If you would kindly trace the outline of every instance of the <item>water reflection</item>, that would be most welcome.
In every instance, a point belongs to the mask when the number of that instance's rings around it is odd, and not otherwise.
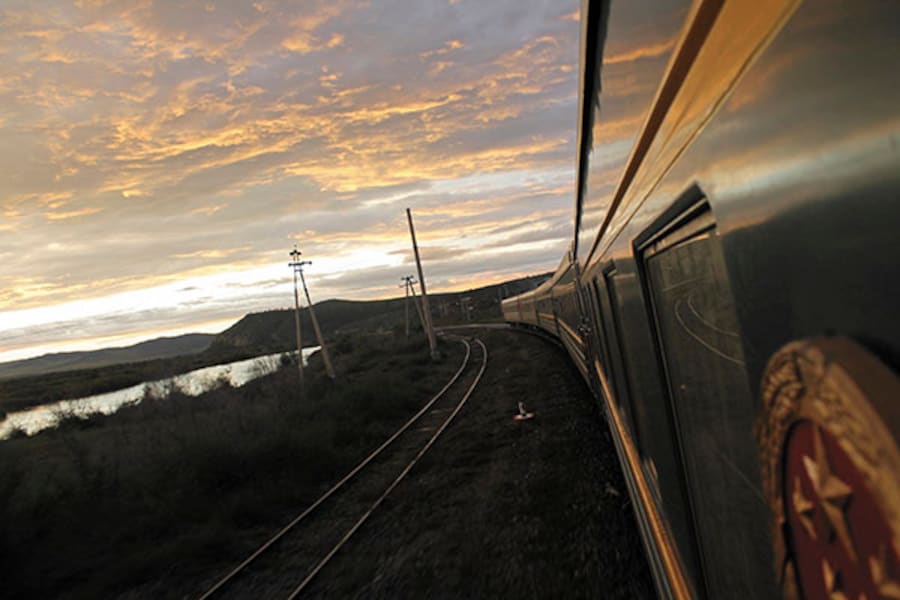
[[[0,439],[6,439],[15,431],[24,431],[28,436],[57,425],[61,418],[70,415],[85,416],[93,414],[112,414],[122,407],[139,403],[147,393],[163,397],[172,391],[177,390],[189,396],[196,396],[221,383],[226,383],[234,387],[239,387],[254,379],[271,373],[278,369],[283,354],[297,355],[293,352],[271,354],[225,364],[206,367],[173,377],[144,383],[107,393],[42,405],[23,411],[9,413],[0,426]],[[319,350],[317,346],[303,349],[303,360],[306,365],[310,355]]]

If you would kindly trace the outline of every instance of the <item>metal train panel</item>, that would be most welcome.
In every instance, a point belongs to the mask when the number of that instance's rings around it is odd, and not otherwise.
[[[878,596],[892,584],[885,574],[900,574],[900,410],[890,390],[899,390],[900,322],[894,315],[900,292],[896,276],[900,247],[895,229],[900,220],[900,91],[895,60],[900,53],[900,9],[891,2],[709,1],[655,4],[617,1],[583,3],[583,63],[576,239],[553,278],[528,296],[534,324],[559,337],[603,404],[608,416],[661,595],[675,597]],[[526,321],[520,299],[510,317]],[[644,82],[630,91],[623,82]]]

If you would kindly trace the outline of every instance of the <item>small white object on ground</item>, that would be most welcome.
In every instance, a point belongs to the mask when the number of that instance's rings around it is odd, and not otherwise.
[[[518,413],[512,418],[517,421],[529,420],[535,417],[534,413],[526,412],[524,403],[520,401],[518,404]]]

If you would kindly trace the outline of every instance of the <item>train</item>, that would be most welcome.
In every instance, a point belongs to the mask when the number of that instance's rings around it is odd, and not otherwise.
[[[670,598],[900,598],[900,317],[900,2],[874,0],[582,0],[575,201],[572,238],[555,274],[534,290],[502,300],[504,319],[514,326],[540,329],[559,340],[592,390],[611,429],[659,596]]]

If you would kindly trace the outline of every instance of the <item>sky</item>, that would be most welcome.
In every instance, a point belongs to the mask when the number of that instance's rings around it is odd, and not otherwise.
[[[0,6],[0,362],[51,352],[98,348],[191,331],[219,332],[247,313],[293,305],[289,254],[295,243],[311,263],[306,272],[313,301],[400,296],[400,276],[415,273],[404,209],[412,208],[430,292],[465,289],[553,269],[573,236],[579,28],[577,0],[515,0],[303,1],[4,0]]]

